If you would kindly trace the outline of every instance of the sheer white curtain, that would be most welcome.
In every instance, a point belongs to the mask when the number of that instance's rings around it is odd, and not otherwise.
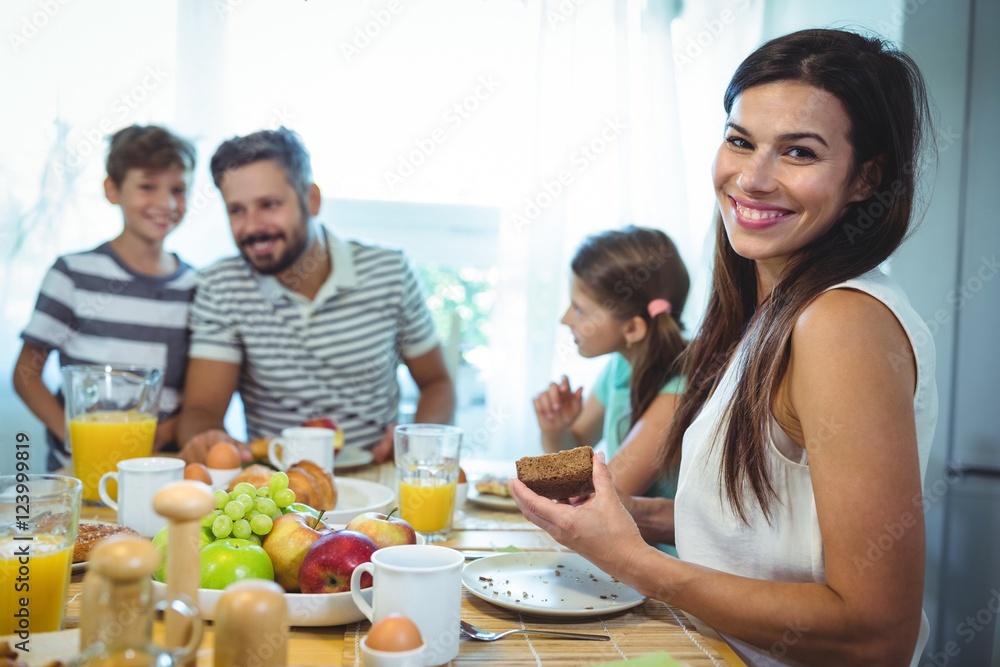
[[[683,4],[670,0],[426,0],[404,3],[386,20],[384,0],[343,3],[256,3],[227,0],[108,0],[97,13],[73,2],[42,18],[37,0],[9,0],[0,11],[0,23],[25,40],[0,51],[0,74],[14,96],[0,111],[0,238],[5,245],[0,279],[0,372],[8,376],[43,273],[57,255],[91,247],[120,230],[120,212],[104,201],[101,186],[106,135],[130,123],[164,123],[196,141],[200,156],[188,215],[167,244],[198,267],[233,252],[223,208],[208,173],[207,160],[222,138],[284,123],[301,132],[312,152],[315,176],[326,197],[493,207],[503,210],[497,245],[499,283],[487,362],[488,402],[483,420],[471,423],[471,442],[483,455],[510,456],[537,451],[538,438],[529,398],[564,371],[577,383],[588,384],[601,364],[581,361],[558,321],[567,303],[570,256],[585,234],[631,222],[664,228],[675,240],[697,277],[713,201],[707,168],[721,131],[721,85],[758,39],[762,0],[708,0]],[[0,382],[0,416],[40,436],[41,431],[5,382]],[[401,183],[391,188],[384,176],[430,140],[435,150]],[[426,242],[441,245],[461,261],[467,253],[460,239],[428,235]],[[701,51],[686,62],[677,57],[691,38]],[[693,325],[701,312],[693,298],[686,319]]]
[[[568,303],[569,262],[576,247],[590,233],[631,223],[662,228],[675,239],[689,263],[696,255],[705,228],[690,225],[678,83],[671,26],[677,18],[676,3],[633,0],[579,4],[548,0],[529,3],[538,22],[534,162],[522,194],[507,210],[501,234],[502,274],[497,304],[493,347],[496,358],[512,361],[496,365],[488,400],[506,420],[494,439],[511,456],[538,452],[538,433],[529,398],[565,372],[575,385],[589,386],[604,360],[585,361],[578,356],[566,329],[557,323]]]

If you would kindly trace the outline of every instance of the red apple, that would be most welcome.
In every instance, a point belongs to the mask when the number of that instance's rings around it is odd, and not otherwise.
[[[351,576],[355,568],[361,563],[370,562],[372,554],[377,550],[376,544],[367,536],[356,531],[343,529],[323,536],[308,549],[300,566],[298,579],[302,593],[310,594],[321,593],[336,593],[349,591]],[[372,586],[372,576],[366,572],[361,579],[361,588]]]
[[[379,548],[397,545],[410,544],[416,544],[416,534],[412,526],[406,521],[400,518],[392,516],[399,508],[393,508],[388,515],[375,512],[369,512],[356,516],[346,525],[346,529],[353,530],[363,533],[372,539]]]
[[[302,427],[307,427],[326,428],[332,430],[339,430],[339,428],[334,420],[324,417],[320,418],[316,418],[310,419],[302,423]]]
[[[270,558],[274,568],[274,580],[288,592],[299,592],[299,569],[308,549],[323,536],[331,532],[327,526],[311,515],[293,512],[281,516],[274,520],[271,532],[263,540],[262,547]]]

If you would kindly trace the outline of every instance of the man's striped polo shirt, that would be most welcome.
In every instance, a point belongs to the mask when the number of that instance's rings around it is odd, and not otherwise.
[[[426,354],[439,343],[417,279],[402,252],[340,240],[321,227],[332,261],[332,273],[312,301],[282,286],[276,278],[258,273],[241,257],[226,258],[201,272],[191,315],[191,357],[240,364],[239,391],[244,403],[249,438],[270,436],[313,417],[331,417],[343,428],[347,445],[366,446],[379,442],[388,424],[397,420],[399,391],[396,374],[399,361]]]

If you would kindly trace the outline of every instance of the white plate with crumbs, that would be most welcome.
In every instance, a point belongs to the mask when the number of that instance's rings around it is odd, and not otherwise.
[[[590,617],[617,613],[639,605],[645,600],[644,596],[600,570],[577,553],[519,552],[486,557],[469,563],[463,569],[463,584],[473,595],[503,608],[522,613],[543,616],[568,617]]]

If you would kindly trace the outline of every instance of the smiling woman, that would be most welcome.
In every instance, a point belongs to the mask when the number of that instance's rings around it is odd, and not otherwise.
[[[726,635],[752,664],[916,664],[929,632],[921,611],[924,543],[923,518],[911,501],[919,498],[937,414],[933,343],[926,326],[897,285],[877,268],[897,249],[910,224],[916,164],[927,107],[921,75],[910,58],[875,39],[837,30],[806,30],[770,41],[742,62],[725,93],[726,134],[715,161],[714,180],[719,206],[714,283],[706,318],[684,361],[688,384],[680,400],[663,456],[666,465],[681,464],[676,500],[625,498],[634,522],[626,516],[606,465],[595,459],[595,495],[577,507],[551,504],[514,479],[511,489],[525,515],[605,571],[643,593],[681,607]],[[653,550],[641,540],[674,534],[680,561]],[[860,241],[846,231],[861,213],[878,219]],[[891,547],[870,558],[865,551],[897,523],[908,527],[892,533]]]

